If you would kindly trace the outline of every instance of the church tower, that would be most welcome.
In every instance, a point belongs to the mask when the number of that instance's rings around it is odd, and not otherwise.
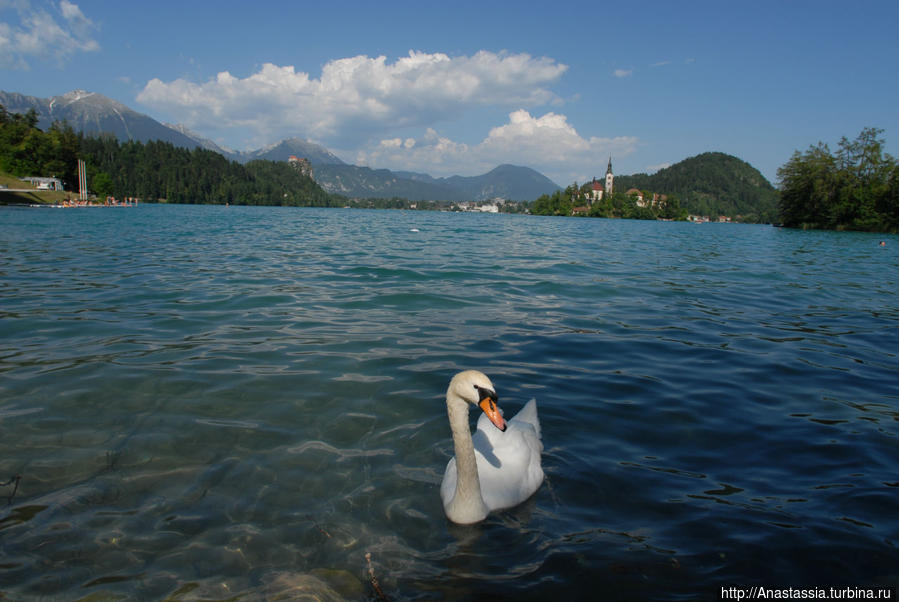
[[[611,156],[610,155],[607,170],[605,177],[605,191],[606,195],[611,195],[613,190],[613,184],[614,176],[612,170]]]

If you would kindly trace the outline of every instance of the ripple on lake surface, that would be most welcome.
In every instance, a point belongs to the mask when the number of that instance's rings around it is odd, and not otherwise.
[[[862,234],[790,231],[771,227],[384,211],[143,206],[110,212],[0,209],[0,482],[21,474],[15,495],[0,513],[0,592],[14,599],[121,595],[140,599],[314,596],[329,600],[373,598],[372,572],[390,599],[539,598],[558,593],[612,599],[716,599],[721,587],[763,585],[770,587],[896,584],[899,579],[897,472],[899,453],[899,240]],[[489,373],[508,413],[536,397],[543,426],[546,481],[533,498],[472,528],[446,523],[438,487],[452,449],[443,396],[452,373],[470,366]]]

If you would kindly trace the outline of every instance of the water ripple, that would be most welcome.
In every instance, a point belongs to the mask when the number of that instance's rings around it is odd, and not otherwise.
[[[735,225],[704,225],[404,212],[145,206],[126,211],[50,212],[0,208],[0,481],[21,474],[18,488],[0,513],[4,544],[0,591],[14,598],[126,597],[140,599],[316,596],[325,599],[373,598],[370,570],[391,599],[541,598],[553,595],[618,599],[713,599],[725,584],[868,585],[895,580],[899,508],[895,462],[899,449],[899,260],[866,234],[808,232]],[[437,490],[452,449],[442,395],[453,372],[469,366],[490,373],[506,411],[513,413],[530,398],[538,399],[545,440],[545,484],[530,501],[469,528],[447,524]]]

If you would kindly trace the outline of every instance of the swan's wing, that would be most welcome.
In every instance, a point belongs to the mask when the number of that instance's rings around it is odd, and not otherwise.
[[[455,494],[455,490],[457,478],[457,474],[455,456],[449,460],[449,461],[446,467],[440,489],[441,498],[445,506],[451,501]]]
[[[542,438],[540,425],[537,412],[536,398],[529,400],[516,415],[509,420],[512,421],[519,421],[527,423],[534,427],[538,439]]]
[[[502,446],[504,441],[508,441],[507,433],[499,430],[483,412],[478,419],[475,432],[473,438],[476,449],[478,448],[478,437],[485,437],[491,447]],[[532,427],[538,442],[542,439],[541,427],[538,419],[536,401],[535,399],[531,399],[516,415],[507,421],[507,426],[514,422],[518,422]],[[542,444],[540,447],[542,451]]]
[[[510,422],[506,432],[501,432],[488,421],[482,426],[479,419],[478,428],[473,437],[477,464],[483,499],[490,510],[505,508],[517,505],[529,498],[539,487],[544,477],[541,465],[541,454],[543,447],[536,430],[531,424],[522,421]]]
[[[542,439],[543,436],[540,430],[540,420],[537,416],[537,399],[530,399],[513,417],[508,419],[506,423],[516,420],[529,424],[533,427],[538,439]],[[499,441],[502,437],[503,432],[496,428],[487,416],[482,412],[478,419],[478,423],[475,432],[480,431],[484,433],[491,442]]]

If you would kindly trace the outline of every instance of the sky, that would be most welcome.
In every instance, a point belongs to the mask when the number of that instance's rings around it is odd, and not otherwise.
[[[615,174],[649,173],[707,151],[725,152],[749,162],[776,186],[778,169],[796,152],[823,141],[834,148],[843,136],[853,140],[866,126],[884,129],[885,151],[899,157],[899,4],[896,0],[614,1],[405,1],[355,2],[185,1],[129,2],[98,0],[0,0],[0,90],[45,98],[80,89],[100,93],[163,122],[182,125],[233,150],[254,150],[295,135],[323,145],[349,164],[443,175],[479,176],[504,162],[533,168],[562,185],[603,177],[610,156]]]

